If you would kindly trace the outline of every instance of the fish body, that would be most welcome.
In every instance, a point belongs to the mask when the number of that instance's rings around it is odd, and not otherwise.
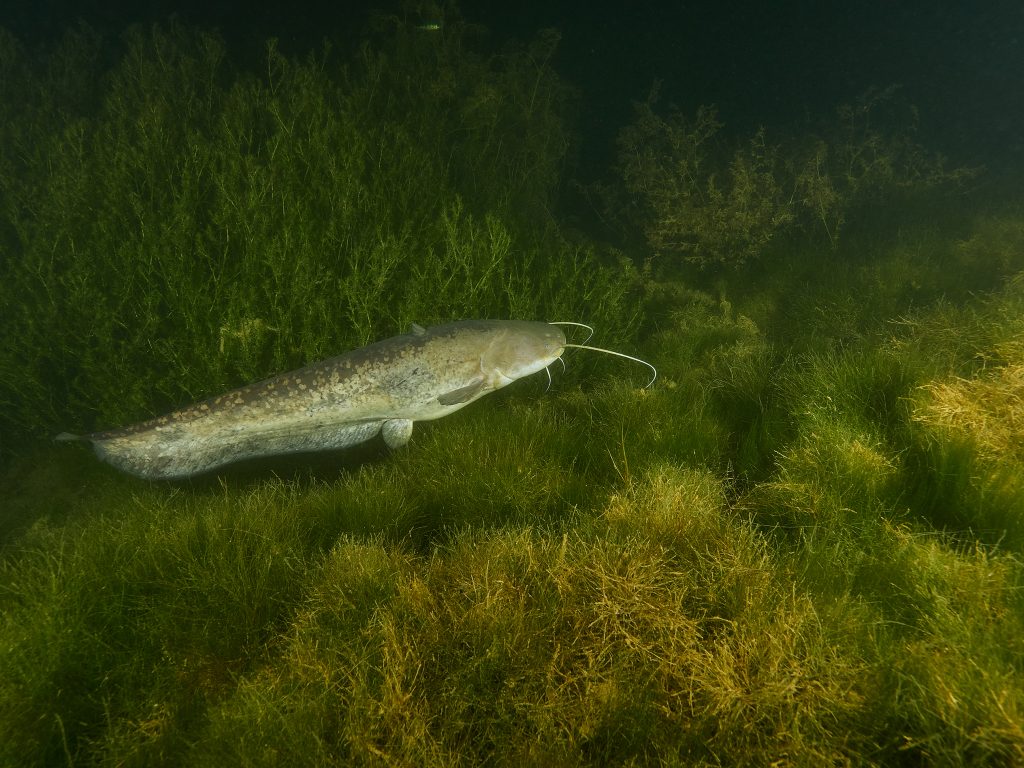
[[[215,397],[138,424],[79,437],[65,433],[56,439],[89,441],[98,457],[125,472],[148,479],[176,479],[204,473],[234,461],[297,452],[344,448],[369,440],[381,432],[386,445],[395,449],[410,440],[414,422],[441,418],[520,378],[542,370],[561,356],[567,342],[560,328],[544,322],[469,320],[437,326],[386,339],[347,353]]]

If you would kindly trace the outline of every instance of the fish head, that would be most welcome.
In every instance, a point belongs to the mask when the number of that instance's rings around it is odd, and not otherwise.
[[[542,322],[520,321],[505,321],[495,332],[491,341],[481,357],[481,369],[492,381],[495,389],[544,369],[560,357],[564,350],[566,342],[565,334],[559,327]]]

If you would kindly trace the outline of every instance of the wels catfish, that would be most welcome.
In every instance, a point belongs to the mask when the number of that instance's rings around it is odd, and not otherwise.
[[[56,439],[89,441],[99,458],[124,471],[146,479],[187,478],[240,460],[297,452],[345,448],[368,440],[380,433],[390,449],[401,447],[411,438],[414,422],[441,418],[498,389],[550,366],[568,346],[600,351],[640,362],[656,371],[648,363],[617,352],[567,342],[560,325],[583,324],[518,321],[467,320],[425,329],[415,325],[409,334],[392,337],[128,427],[80,436],[63,433]]]

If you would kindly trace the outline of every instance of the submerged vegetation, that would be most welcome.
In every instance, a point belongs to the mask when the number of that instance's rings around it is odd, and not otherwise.
[[[1024,760],[1024,213],[1011,207],[941,218],[906,204],[899,228],[871,227],[870,205],[804,206],[773,180],[789,160],[759,139],[729,166],[732,186],[700,204],[661,201],[690,227],[718,226],[701,259],[736,267],[793,222],[774,257],[713,282],[677,261],[621,254],[564,236],[554,209],[570,137],[565,88],[550,67],[553,33],[501,58],[477,55],[454,19],[430,36],[385,19],[377,39],[345,66],[327,51],[294,61],[270,45],[263,75],[234,70],[217,38],[177,28],[129,31],[118,49],[82,29],[44,56],[0,35],[0,94],[5,110],[0,158],[0,322],[10,343],[0,349],[0,499],[0,764],[45,765],[1014,765]],[[119,474],[83,453],[31,440],[65,427],[112,426],[399,331],[409,323],[485,315],[589,321],[660,368],[655,388],[604,368],[574,379],[584,353],[570,352],[550,391],[526,381],[422,429],[403,451],[361,464],[330,454],[315,471],[232,473],[194,484],[147,484]],[[950,179],[901,165],[870,188],[929,190]],[[707,112],[664,138],[717,130],[717,116]],[[755,190],[761,206],[745,206],[740,189]]]
[[[916,139],[917,111],[898,98],[896,87],[866,93],[855,102],[838,106],[836,120],[824,128],[822,136],[806,135],[785,143],[770,143],[763,128],[734,150],[718,138],[723,126],[714,107],[702,106],[690,120],[676,110],[664,115],[655,110],[658,91],[654,88],[646,101],[636,104],[636,119],[620,133],[619,171],[623,184],[622,194],[612,196],[621,225],[640,230],[653,252],[663,257],[678,258],[704,267],[723,266],[734,268],[765,257],[777,240],[794,228],[822,236],[834,250],[849,216],[868,208],[877,227],[880,209],[905,205],[908,198],[925,196],[934,203],[936,191],[955,190],[979,170],[967,168],[946,169],[943,157],[927,151]]]

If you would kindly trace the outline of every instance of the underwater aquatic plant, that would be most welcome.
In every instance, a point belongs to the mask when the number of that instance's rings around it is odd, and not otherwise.
[[[701,107],[692,121],[676,113],[664,118],[654,111],[656,91],[646,101],[636,106],[636,120],[619,134],[619,165],[626,191],[632,197],[635,214],[648,243],[658,253],[677,256],[701,266],[728,264],[734,266],[758,258],[775,236],[794,217],[778,179],[777,149],[767,144],[763,130],[757,133],[746,146],[735,150],[729,158],[714,142],[722,126],[714,107]]]
[[[691,119],[672,109],[665,116],[656,111],[657,86],[644,101],[635,105],[635,120],[619,133],[619,170],[628,200],[627,214],[655,253],[679,258],[703,268],[721,266],[735,268],[763,257],[780,236],[799,227],[824,234],[833,250],[838,246],[841,231],[854,209],[885,205],[898,193],[923,193],[956,186],[979,171],[965,168],[946,170],[944,159],[916,141],[917,111],[896,98],[897,87],[869,91],[854,102],[839,106],[835,123],[824,128],[822,138],[811,133],[772,143],[762,127],[749,139],[731,144],[720,137],[723,125],[714,106],[701,106]]]

